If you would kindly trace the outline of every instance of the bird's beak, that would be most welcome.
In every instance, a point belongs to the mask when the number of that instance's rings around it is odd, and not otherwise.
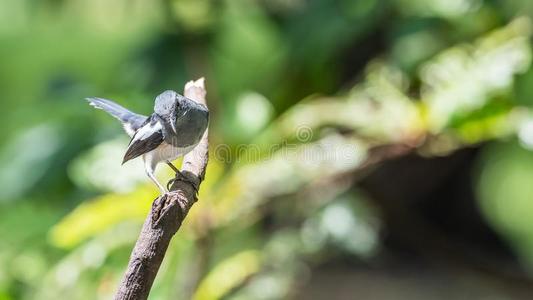
[[[176,119],[174,118],[173,117],[170,121],[170,123],[171,127],[175,134],[176,133],[177,135],[176,124]]]
[[[175,118],[173,118],[170,120],[170,124],[174,132],[177,134],[176,124],[178,120],[179,120],[185,116],[190,110],[191,109],[188,109],[180,115]]]

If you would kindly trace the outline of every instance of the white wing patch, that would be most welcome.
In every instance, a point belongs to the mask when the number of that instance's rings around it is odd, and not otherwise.
[[[149,137],[163,128],[162,124],[158,121],[153,124],[149,123],[139,129],[135,134],[135,136],[132,142],[136,140],[144,140]]]
[[[162,125],[159,121],[150,120],[150,122],[141,127],[135,134],[129,144],[123,159],[123,164],[128,161],[137,157],[141,155],[149,152],[156,148],[163,142]]]
[[[133,137],[135,134],[135,132],[130,123],[123,123],[123,127],[127,134],[131,137]]]

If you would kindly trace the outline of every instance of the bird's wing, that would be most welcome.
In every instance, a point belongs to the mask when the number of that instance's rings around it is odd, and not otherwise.
[[[146,121],[148,117],[146,116],[134,113],[118,104],[110,100],[99,98],[91,97],[93,98],[86,98],[91,106],[105,111],[122,122],[124,129],[131,138],[135,133]]]
[[[141,128],[139,128],[131,140],[123,160],[123,164],[128,161],[148,152],[153,150],[159,146],[163,142],[164,138],[163,131],[163,127],[160,121],[154,118],[149,118]]]

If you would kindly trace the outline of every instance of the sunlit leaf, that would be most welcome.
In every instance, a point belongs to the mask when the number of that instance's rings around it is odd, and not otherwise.
[[[82,204],[76,208],[60,222],[53,227],[50,232],[50,240],[53,245],[64,248],[71,248],[88,238],[93,236],[108,229],[119,222],[126,220],[132,220],[141,222],[147,214],[151,206],[152,201],[157,195],[157,191],[152,187],[144,186],[139,188],[130,194],[110,194],[99,197],[91,201]]]
[[[506,94],[511,86],[515,75],[526,71],[530,64],[531,58],[531,48],[529,44],[529,39],[531,32],[529,19],[521,18],[514,21],[505,27],[489,34],[471,45],[460,45],[445,51],[424,65],[421,70],[422,89],[422,100],[428,105],[428,121],[432,132],[437,133],[447,126],[453,116],[457,113],[464,113],[481,108],[493,97],[499,94]]]
[[[200,284],[193,298],[196,300],[211,300],[220,299],[226,294],[236,287],[260,269],[261,259],[260,252],[250,250],[248,251],[244,251],[226,259],[214,267]]]

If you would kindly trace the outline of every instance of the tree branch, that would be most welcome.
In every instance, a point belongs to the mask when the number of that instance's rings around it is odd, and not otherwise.
[[[146,219],[138,239],[131,254],[129,264],[115,296],[116,300],[147,299],[150,290],[165,254],[171,239],[179,229],[189,210],[196,201],[196,192],[205,175],[206,168],[208,161],[208,135],[207,130],[195,149],[184,157],[181,172],[185,178],[179,176],[170,189],[170,192],[154,200],[151,210]],[[195,81],[191,81],[186,84],[184,94],[187,97],[205,105],[206,92],[203,77]]]

